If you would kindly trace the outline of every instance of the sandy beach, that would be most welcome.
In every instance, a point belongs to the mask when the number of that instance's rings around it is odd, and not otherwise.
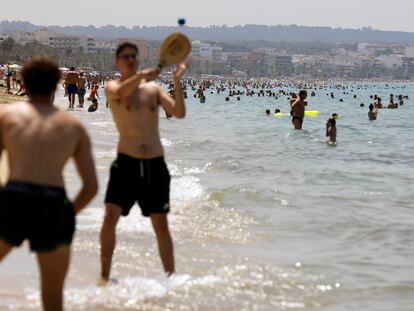
[[[15,102],[22,101],[26,100],[27,97],[23,97],[12,95],[4,94],[4,92],[5,88],[0,88],[0,104],[7,104]]]

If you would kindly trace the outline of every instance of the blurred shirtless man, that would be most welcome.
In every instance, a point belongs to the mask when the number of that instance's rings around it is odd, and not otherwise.
[[[89,138],[82,124],[71,115],[54,107],[53,100],[60,74],[57,65],[45,58],[35,58],[24,67],[22,74],[30,102],[4,106],[0,110],[0,155],[3,148],[9,155],[10,178],[5,187],[0,189],[0,261],[15,247],[20,246],[24,240],[29,240],[31,251],[36,252],[40,269],[42,298],[44,311],[63,311],[63,287],[70,260],[70,248],[75,228],[75,215],[89,203],[97,192],[97,183]],[[66,163],[70,158],[74,159],[83,184],[82,188],[72,203],[66,196],[62,172]]]
[[[139,204],[143,216],[150,217],[157,238],[160,255],[165,272],[169,275],[173,274],[175,270],[172,238],[169,231],[167,217],[170,207],[169,201],[170,177],[167,167],[164,161],[164,153],[158,130],[159,106],[165,109],[167,113],[177,118],[185,118],[185,109],[183,93],[180,80],[186,69],[186,64],[178,65],[173,77],[175,90],[175,99],[171,98],[163,89],[154,82],[149,82],[161,73],[158,69],[149,69],[137,73],[138,63],[138,49],[135,44],[127,42],[119,45],[116,54],[116,63],[121,74],[120,80],[109,82],[106,86],[105,90],[120,136],[118,144],[118,155],[111,168],[105,202],[106,208],[101,234],[101,275],[100,284],[104,285],[109,280],[113,253],[115,247],[116,227],[121,215],[126,217],[135,203]]]
[[[66,90],[68,94],[69,104],[69,108],[73,110],[74,107],[76,96],[78,93],[78,88],[79,76],[74,67],[71,67],[69,72],[67,74],[65,84]]]
[[[82,71],[79,75],[78,82],[78,97],[79,107],[82,108],[83,108],[84,104],[84,101],[86,93],[86,87],[87,81],[85,77],[83,72]]]

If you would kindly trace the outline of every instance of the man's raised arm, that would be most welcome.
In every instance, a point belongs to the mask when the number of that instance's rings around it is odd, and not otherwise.
[[[160,88],[159,93],[160,91],[160,100],[161,104],[168,114],[173,116],[177,118],[184,118],[186,113],[184,100],[184,96],[183,91],[181,85],[181,78],[187,69],[187,64],[182,63],[178,66],[174,73],[173,79],[174,85],[174,98],[172,98],[164,91]]]
[[[110,103],[119,102],[128,97],[134,92],[143,79],[148,80],[152,80],[160,74],[160,70],[157,68],[151,68],[139,72],[131,77],[125,80],[118,83],[113,82],[108,84],[105,88],[105,92],[108,99]]]

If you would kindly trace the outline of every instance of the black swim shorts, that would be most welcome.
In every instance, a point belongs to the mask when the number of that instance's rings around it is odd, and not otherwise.
[[[110,175],[105,201],[105,203],[115,204],[121,207],[123,216],[127,216],[135,203],[139,204],[143,216],[148,217],[152,214],[164,214],[169,212],[170,208],[169,200],[170,182],[170,175],[163,157],[151,159],[137,159],[120,153],[111,166]]]
[[[67,86],[67,90],[68,94],[72,94],[76,95],[78,92],[78,88],[76,84],[68,84]]]
[[[75,227],[75,213],[72,205],[67,198],[65,190],[59,187],[46,186],[25,182],[10,181],[5,188],[0,189],[0,239],[13,246],[20,246],[24,240],[29,240],[31,251],[39,252],[51,251],[62,245],[71,245]]]

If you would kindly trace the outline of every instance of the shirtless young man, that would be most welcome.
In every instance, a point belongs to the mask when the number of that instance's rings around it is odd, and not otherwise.
[[[292,122],[296,130],[300,130],[302,129],[305,112],[305,106],[307,95],[307,91],[303,90],[301,90],[298,96],[300,97],[291,105],[293,114],[292,121]]]
[[[83,108],[84,104],[84,101],[86,93],[86,87],[87,81],[85,77],[83,72],[82,71],[79,75],[78,82],[78,97],[79,107],[82,108]]]
[[[163,107],[166,112],[178,118],[185,118],[185,108],[180,79],[186,70],[186,65],[182,64],[178,66],[173,76],[175,88],[175,99],[172,98],[154,82],[148,82],[160,74],[159,69],[149,69],[137,73],[138,63],[138,47],[132,43],[124,43],[118,46],[116,54],[116,63],[121,74],[120,80],[109,82],[106,86],[105,90],[120,136],[118,144],[118,157],[112,164],[105,202],[106,208],[101,234],[101,284],[105,284],[109,279],[113,252],[115,247],[116,227],[121,215],[126,217],[133,205],[138,202],[143,216],[150,217],[157,238],[160,255],[165,272],[170,275],[175,272],[173,245],[168,226],[167,215],[170,209],[169,202],[169,196],[170,176],[164,160],[164,153],[159,134],[158,128],[159,106]]]
[[[74,67],[71,67],[69,72],[67,74],[65,83],[67,94],[68,92],[69,105],[69,109],[74,108],[75,101],[76,97],[76,95],[78,92],[78,84],[79,76]]]
[[[6,186],[0,189],[0,261],[15,247],[20,246],[24,240],[29,240],[31,251],[36,252],[40,269],[42,298],[44,311],[63,311],[63,287],[70,260],[70,248],[75,228],[75,215],[85,207],[95,195],[97,190],[97,183],[89,138],[82,124],[71,115],[54,107],[53,100],[60,75],[57,65],[44,58],[35,58],[24,67],[22,75],[29,97],[29,102],[4,106],[0,110],[0,155],[3,148],[9,154],[10,179]],[[73,202],[69,201],[65,193],[62,170],[69,158],[74,158],[83,186]]]

